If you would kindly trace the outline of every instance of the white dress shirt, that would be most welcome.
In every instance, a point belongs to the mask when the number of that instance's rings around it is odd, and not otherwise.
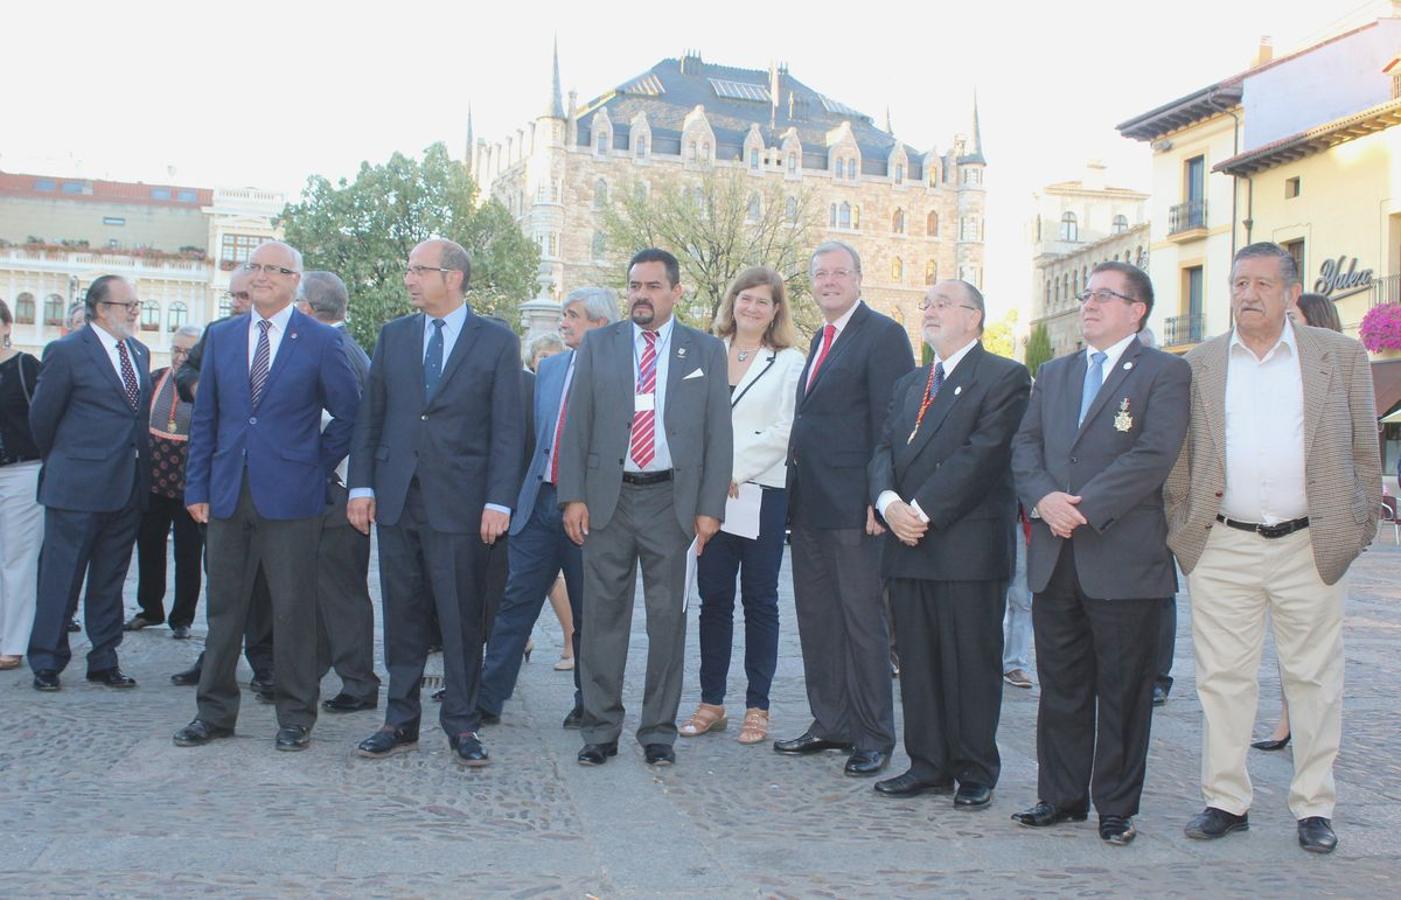
[[[656,365],[654,408],[654,459],[644,468],[638,466],[632,458],[630,449],[624,460],[625,471],[634,473],[667,471],[673,467],[664,425],[665,398],[669,368],[669,350],[675,325],[674,316],[656,330],[658,336],[655,343]],[[646,341],[642,334],[644,329],[633,322],[634,348],[634,389],[637,382]]]
[[[122,378],[119,352],[117,348],[119,343],[118,339],[92,321],[92,327],[113,366],[119,380],[125,388],[125,382]],[[128,357],[132,360],[133,373],[136,373],[133,350],[128,343],[127,348]],[[137,373],[138,387],[140,377]]]
[[[942,362],[945,382],[949,379],[957,366],[977,342],[976,337],[950,356],[948,360],[941,360],[936,351],[932,366]],[[885,490],[878,497],[877,506],[881,516],[885,516],[886,511],[890,504],[901,499],[894,490]],[[919,517],[926,524],[930,522],[929,518],[918,505],[917,501],[911,501],[910,506]]]
[[[272,324],[268,331],[269,353],[268,366],[270,371],[283,338],[286,332],[288,323],[294,307],[290,303],[268,319]],[[254,309],[250,315],[248,342],[248,358],[250,375],[260,334],[259,322],[264,318]]]
[[[1225,404],[1225,485],[1219,514],[1240,521],[1273,525],[1308,515],[1305,472],[1303,380],[1293,327],[1286,318],[1280,340],[1260,359],[1233,333],[1229,344]]]
[[[826,324],[831,324],[834,328],[834,333],[832,341],[832,347],[840,337],[858,307],[864,304],[864,300],[859,298],[845,313],[832,323],[824,323],[823,327],[819,332],[825,331]],[[807,384],[804,385],[805,390],[810,389],[812,381],[820,367],[809,368]],[[815,359],[821,357],[823,341],[819,341]],[[821,365],[826,365],[824,359]]]
[[[1103,351],[1106,355],[1106,359],[1103,363],[1101,385],[1107,380],[1120,358],[1128,347],[1137,337],[1137,332],[1122,339]],[[1098,348],[1087,346],[1084,352],[1087,368],[1093,366],[1092,354],[1098,352]]]

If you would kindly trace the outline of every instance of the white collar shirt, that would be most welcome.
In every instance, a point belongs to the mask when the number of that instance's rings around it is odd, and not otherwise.
[[[267,329],[269,348],[268,368],[271,369],[283,339],[286,334],[293,307],[290,303],[268,319],[272,325]],[[250,374],[252,369],[260,334],[259,322],[264,319],[255,307],[250,313],[248,337],[248,360]]]
[[[122,376],[118,344],[121,343],[117,338],[94,322],[90,325],[112,364],[120,382],[125,386]],[[132,358],[133,372],[135,372],[135,364],[132,349],[128,343],[127,348],[128,357]],[[139,375],[137,375],[138,382],[139,386]]]
[[[1102,367],[1102,373],[1101,386],[1105,381],[1131,343],[1137,339],[1137,332],[1120,340],[1105,350],[1106,358]],[[1092,346],[1086,346],[1085,351],[1087,369],[1093,366],[1092,354],[1098,351]]]
[[[1233,332],[1228,348],[1225,402],[1225,485],[1219,514],[1238,521],[1271,525],[1308,515],[1305,468],[1303,383],[1296,336],[1287,319],[1278,342],[1260,359]]]

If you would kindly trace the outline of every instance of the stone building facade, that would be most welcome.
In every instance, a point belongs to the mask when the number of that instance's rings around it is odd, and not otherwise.
[[[864,295],[869,303],[905,324],[915,342],[919,332],[918,304],[928,284],[939,278],[962,277],[980,286],[983,281],[986,169],[974,103],[972,136],[956,135],[948,149],[920,151],[892,135],[888,115],[883,129],[868,116],[806,86],[781,66],[759,71],[706,63],[697,53],[678,59],[664,59],[642,74],[581,105],[571,91],[566,105],[561,94],[557,54],[550,97],[541,115],[497,142],[473,141],[470,122],[468,163],[486,195],[501,201],[541,248],[540,295],[522,310],[528,320],[537,311],[543,324],[557,314],[558,299],[580,284],[616,281],[621,249],[611,253],[604,239],[604,211],[622,189],[652,189],[672,178],[698,182],[707,171],[730,169],[746,173],[756,184],[810,191],[822,214],[815,241],[832,238],[850,242],[862,254]]]

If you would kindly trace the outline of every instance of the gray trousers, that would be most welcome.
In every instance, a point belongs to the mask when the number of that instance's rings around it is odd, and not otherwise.
[[[636,736],[640,744],[674,744],[677,735],[676,720],[682,688],[686,618],[683,608],[687,549],[692,539],[678,525],[673,505],[673,484],[667,482],[644,486],[622,485],[616,512],[605,528],[592,527],[583,545],[583,608],[588,627],[582,631],[578,661],[583,704],[582,732],[587,743],[617,742],[624,722],[623,683],[630,637],[638,563],[642,567],[648,653],[642,710]]]
[[[371,540],[348,523],[345,512],[347,489],[337,484],[331,489],[335,503],[329,508],[323,520],[317,557],[318,671],[323,676],[332,666],[343,683],[342,691],[359,701],[378,702],[380,682],[374,671],[374,610],[367,583]]]
[[[211,517],[206,531],[207,607],[208,631],[197,698],[199,718],[216,726],[234,728],[241,698],[236,676],[257,570],[260,563],[269,591],[273,618],[276,712],[279,725],[311,726],[316,722],[319,680],[315,650],[317,644],[316,569],[314,565],[323,517],[279,520],[262,517],[255,507],[245,476],[234,513],[225,519]]]
[[[795,525],[791,535],[792,572],[796,611],[808,699],[813,718],[811,733],[820,738],[854,744],[858,750],[891,752],[895,742],[893,702],[889,656],[890,632],[879,572],[880,538],[866,535],[863,529],[816,529]]]

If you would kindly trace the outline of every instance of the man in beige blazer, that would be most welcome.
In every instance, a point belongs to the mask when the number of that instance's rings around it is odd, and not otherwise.
[[[1188,576],[1199,694],[1205,717],[1202,778],[1206,809],[1186,825],[1188,837],[1208,840],[1247,828],[1252,792],[1245,761],[1257,705],[1257,682],[1266,613],[1270,614],[1292,724],[1295,771],[1289,798],[1303,849],[1327,854],[1337,846],[1331,822],[1336,795],[1332,769],[1339,747],[1344,666],[1341,636],[1345,570],[1375,536],[1381,481],[1372,384],[1367,355],[1357,341],[1327,330],[1289,323],[1285,311],[1302,292],[1297,265],[1289,253],[1274,243],[1255,243],[1236,253],[1230,277],[1234,330],[1202,344],[1186,356],[1193,373],[1190,432],[1165,489],[1170,545]]]

